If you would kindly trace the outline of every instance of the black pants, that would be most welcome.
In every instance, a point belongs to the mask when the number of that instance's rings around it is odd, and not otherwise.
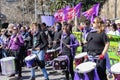
[[[25,66],[25,62],[22,60],[26,59],[24,58],[27,57],[27,48],[25,46],[21,46],[20,50],[20,54],[22,54],[21,57],[21,64],[23,68]]]
[[[73,57],[72,56],[68,56],[70,61],[70,65],[69,66],[70,70],[68,71],[69,70],[65,71],[66,74],[65,75],[67,80],[69,80],[69,72],[71,75],[72,80],[74,80],[74,76],[73,65]]]
[[[2,57],[2,52],[0,48],[0,60]],[[0,65],[0,73],[1,71],[1,63]]]
[[[97,72],[100,79],[101,80],[107,80],[106,69],[106,59],[102,60],[99,60],[97,63]],[[94,80],[94,71],[92,71],[88,73],[89,80]],[[96,62],[96,61],[95,60],[95,62]]]
[[[21,62],[22,60],[21,61],[22,55],[20,52],[20,50],[15,50],[17,51],[10,50],[10,56],[16,57],[15,58],[15,65],[16,71],[18,74],[18,76],[21,76],[22,68]]]

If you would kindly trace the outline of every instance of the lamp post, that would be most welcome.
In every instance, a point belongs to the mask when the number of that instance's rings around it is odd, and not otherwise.
[[[114,8],[115,12],[114,15],[116,19],[117,17],[117,0],[115,0],[115,6],[114,4],[115,10]]]
[[[35,7],[34,5],[35,9],[35,22],[37,22],[37,0],[34,0],[35,4],[34,3]]]
[[[0,28],[1,26],[1,0],[0,1]]]
[[[24,20],[25,22],[24,17],[24,0],[21,0],[22,6],[22,23],[24,26]]]

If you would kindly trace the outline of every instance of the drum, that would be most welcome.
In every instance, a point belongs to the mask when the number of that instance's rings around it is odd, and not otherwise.
[[[76,69],[78,73],[83,73],[81,74],[86,73],[90,72],[96,68],[96,63],[94,62],[88,61],[90,62],[86,62],[79,64],[76,68]]]
[[[81,53],[75,56],[75,66],[79,65],[80,64],[84,61],[85,57],[86,55],[87,57],[87,52],[82,52],[84,53]]]
[[[36,63],[35,60],[37,56],[34,54],[32,54],[30,55],[25,58],[25,62],[28,68],[36,67],[35,66]]]
[[[27,55],[33,54],[32,53],[32,49],[28,49],[27,51]]]
[[[47,50],[45,54],[45,59],[46,61],[50,61],[54,59],[55,58],[55,54],[56,50],[54,49],[50,50]]]
[[[115,78],[115,80],[120,80],[120,62],[118,63],[117,63],[112,66],[111,67],[111,71],[113,74]]]
[[[67,62],[66,58],[58,57],[54,59],[53,62],[53,68],[56,70],[64,70],[68,69],[67,65],[68,67],[68,60]]]
[[[1,64],[2,74],[4,75],[8,75],[15,74],[16,70],[15,69],[15,57],[6,57],[4,58],[3,58],[0,60]]]

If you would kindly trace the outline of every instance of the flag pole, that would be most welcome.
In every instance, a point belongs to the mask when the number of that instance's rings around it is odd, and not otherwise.
[[[75,26],[73,27],[75,27],[75,31],[77,31],[78,22],[77,17],[75,14],[75,21],[74,22]]]

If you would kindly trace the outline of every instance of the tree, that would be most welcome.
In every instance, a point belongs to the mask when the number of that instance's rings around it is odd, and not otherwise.
[[[102,4],[101,5],[100,8],[105,2],[106,1],[108,0],[55,0],[55,1],[50,3],[51,6],[50,7],[51,12],[55,12],[57,10],[64,8],[64,7],[70,5],[68,6],[72,6],[71,7],[76,5],[80,2],[82,2],[82,11],[85,11],[95,4],[98,3]]]

